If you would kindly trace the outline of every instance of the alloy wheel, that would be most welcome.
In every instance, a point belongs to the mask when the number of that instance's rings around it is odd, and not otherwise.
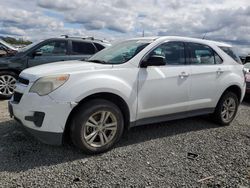
[[[90,116],[86,123],[85,122],[83,137],[84,139],[90,146],[95,147],[101,147],[111,142],[115,136],[118,128],[118,123],[117,119],[113,113],[109,111],[98,111]]]
[[[234,116],[237,109],[235,100],[233,99],[235,98],[230,97],[228,98],[224,101],[221,113],[222,118],[224,122],[228,122],[231,121],[231,120]]]
[[[8,75],[1,75],[0,78],[0,94],[4,96],[9,96],[13,94],[14,92],[16,82],[16,78],[14,76]]]

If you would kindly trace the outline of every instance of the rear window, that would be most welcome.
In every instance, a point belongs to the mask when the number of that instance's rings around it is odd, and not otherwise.
[[[238,55],[234,52],[232,48],[228,47],[224,47],[220,46],[221,49],[231,57],[237,62],[241,64],[242,64],[242,62]]]

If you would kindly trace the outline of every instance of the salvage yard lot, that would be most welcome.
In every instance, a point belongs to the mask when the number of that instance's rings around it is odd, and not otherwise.
[[[0,101],[0,187],[15,187],[19,186],[28,187],[40,186],[75,187],[79,186],[84,187],[129,187],[127,186],[156,187],[162,186],[167,187],[199,187],[206,184],[210,187],[234,187],[243,186],[248,187],[250,184],[250,102],[244,102],[240,107],[239,113],[233,123],[229,126],[220,127],[208,120],[208,117],[198,117],[152,125],[137,127],[130,130],[113,150],[96,156],[88,156],[70,145],[59,147],[49,146],[41,143],[23,131],[19,124],[9,118],[7,110],[7,101]],[[195,158],[191,159],[187,157],[188,152],[199,155]],[[198,181],[198,180],[211,176],[211,180]]]

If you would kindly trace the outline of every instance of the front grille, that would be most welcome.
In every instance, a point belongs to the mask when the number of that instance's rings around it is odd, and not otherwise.
[[[23,95],[24,94],[22,94],[18,92],[14,92],[13,96],[13,100],[14,102],[19,103]]]
[[[25,85],[29,85],[29,80],[19,77],[18,80],[18,82]]]

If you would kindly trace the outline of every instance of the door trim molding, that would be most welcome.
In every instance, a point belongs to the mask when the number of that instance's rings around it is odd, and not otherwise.
[[[130,127],[140,126],[141,125],[157,123],[162,122],[174,120],[186,118],[191,117],[208,114],[213,113],[215,109],[213,108],[203,108],[205,109],[200,109],[189,111],[182,112],[170,114],[159,116],[146,118],[140,119],[136,121],[130,123]]]

